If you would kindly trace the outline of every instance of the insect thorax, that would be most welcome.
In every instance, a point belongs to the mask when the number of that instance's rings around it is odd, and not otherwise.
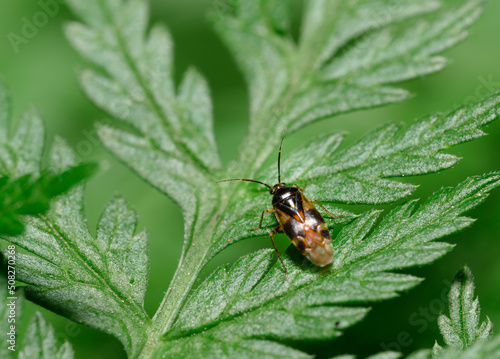
[[[299,192],[299,190],[297,187],[285,186],[286,187],[279,188],[274,194],[272,202],[273,206],[279,202],[282,201],[287,198],[293,196]]]

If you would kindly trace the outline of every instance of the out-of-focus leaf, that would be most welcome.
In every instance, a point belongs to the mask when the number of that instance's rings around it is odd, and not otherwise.
[[[15,254],[15,279],[30,285],[24,288],[28,299],[78,322],[101,329],[118,337],[132,358],[139,352],[146,339],[145,328],[150,320],[143,307],[148,275],[147,235],[143,232],[135,235],[137,216],[123,198],[117,197],[111,200],[105,208],[98,225],[96,239],[90,235],[83,208],[83,186],[74,186],[95,171],[96,165],[77,165],[72,150],[58,137],[51,151],[49,171],[40,171],[44,137],[43,126],[34,112],[30,111],[23,118],[11,136],[3,136],[0,146],[0,206],[0,229],[2,238],[24,251]],[[53,332],[39,315],[30,325],[27,339],[19,358],[70,358],[74,354],[67,344],[55,350]],[[7,122],[3,121],[0,133],[8,133]],[[0,106],[5,91],[0,87]],[[7,257],[11,250],[7,247],[2,250]]]
[[[28,174],[16,179],[11,179],[5,176],[0,179],[0,234],[11,235],[11,236],[20,234],[24,229],[23,221],[20,215],[35,215],[45,213],[48,209],[53,198],[67,191],[74,186],[94,173],[97,168],[96,164],[86,164],[72,167],[58,174],[53,174],[49,172],[43,172],[39,177],[35,179],[35,175]]]
[[[19,234],[25,229],[20,215],[44,213],[49,207],[51,199],[65,192],[94,173],[98,167],[94,164],[82,164],[58,173],[49,170],[41,171],[41,160],[44,142],[44,128],[40,118],[36,111],[30,110],[25,113],[14,130],[10,134],[10,103],[8,91],[0,80],[0,234],[13,235]]]
[[[149,323],[149,319],[143,307],[148,275],[149,260],[147,250],[148,236],[143,232],[136,234],[137,216],[123,198],[116,197],[109,201],[100,218],[95,239],[90,235],[83,209],[83,188],[79,186],[53,200],[51,208],[46,215],[30,216],[25,217],[26,230],[18,236],[3,236],[6,240],[25,250],[25,253],[18,253],[16,260],[17,279],[29,285],[25,290],[27,298],[68,318],[108,332],[120,339],[130,356],[136,355],[145,341],[144,327]],[[74,154],[60,138],[55,142],[51,155],[51,167],[60,172],[74,165]]]
[[[474,291],[475,287],[473,277],[470,268],[466,267],[458,273],[452,285],[448,296],[449,302],[450,318],[442,314],[438,319],[438,323],[445,342],[449,348],[456,348],[462,351],[472,346],[477,342],[485,342],[491,335],[493,325],[487,316],[485,323],[480,323],[480,307],[478,297],[474,298]],[[443,348],[436,342],[434,348],[434,357],[438,357]]]
[[[49,324],[46,321],[40,313],[36,313],[29,325],[23,341],[23,345],[22,349],[19,353],[18,359],[74,359],[74,353],[70,344],[66,342],[60,346],[56,343],[56,339],[53,327]]]

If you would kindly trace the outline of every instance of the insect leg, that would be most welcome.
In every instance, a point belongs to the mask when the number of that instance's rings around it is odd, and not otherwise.
[[[310,203],[317,203],[330,217],[334,219],[337,218],[342,217],[342,215],[334,216],[327,210],[326,209],[321,203],[314,199],[310,201],[312,202]]]
[[[307,184],[306,184],[302,187],[300,187],[296,184],[295,183],[293,187],[299,188],[298,189],[302,192],[303,192],[307,186]]]
[[[273,235],[281,231],[281,226],[282,225],[278,226],[273,230],[269,233],[270,237],[276,253],[277,253],[278,258],[280,261],[284,269],[284,273],[285,271],[283,282],[286,280],[287,273],[287,269],[277,248],[273,238]]]
[[[264,214],[267,213],[274,212],[274,208],[270,208],[272,209],[267,209],[262,212],[260,223],[258,227],[252,229],[253,231],[256,230],[260,229],[262,225]]]

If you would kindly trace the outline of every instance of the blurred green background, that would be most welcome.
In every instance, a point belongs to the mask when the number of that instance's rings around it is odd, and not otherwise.
[[[30,106],[38,108],[46,123],[48,145],[57,136],[64,137],[85,161],[93,160],[103,163],[104,170],[92,178],[87,187],[86,205],[90,228],[94,229],[101,210],[114,193],[122,193],[139,213],[140,229],[146,228],[150,235],[151,273],[146,302],[146,310],[153,315],[171,279],[180,255],[183,232],[182,218],[178,209],[170,200],[142,182],[130,171],[118,162],[96,142],[93,122],[107,117],[87,100],[79,88],[76,73],[86,65],[70,46],[63,34],[63,24],[75,19],[65,7],[61,7],[34,36],[15,50],[9,41],[8,33],[20,33],[24,18],[31,19],[43,9],[37,1],[0,0],[0,74],[12,92],[15,119]],[[346,332],[345,336],[334,341],[309,343],[289,343],[321,358],[344,353],[357,353],[362,357],[385,349],[398,350],[408,353],[416,349],[432,347],[435,339],[440,339],[435,318],[444,309],[449,282],[463,265],[469,265],[475,277],[483,315],[487,314],[495,324],[500,325],[500,192],[497,188],[484,204],[469,214],[479,220],[470,228],[446,239],[458,245],[454,251],[430,266],[412,269],[411,273],[427,278],[421,285],[396,299],[372,305],[373,309],[366,320]],[[500,1],[492,1],[479,21],[471,27],[469,39],[444,54],[451,60],[448,67],[437,74],[402,84],[416,95],[409,101],[379,109],[340,116],[311,126],[297,134],[288,136],[284,158],[295,143],[299,146],[309,137],[324,131],[345,130],[351,133],[347,141],[351,142],[367,131],[386,121],[410,121],[429,112],[447,111],[462,103],[469,103],[500,89]],[[207,77],[212,91],[214,105],[215,131],[222,159],[225,164],[235,158],[234,153],[245,133],[248,120],[248,101],[244,82],[228,52],[214,33],[206,15],[217,7],[219,0],[153,0],[151,6],[152,22],[163,22],[170,28],[175,42],[176,80],[190,66],[194,65]],[[490,135],[450,150],[464,159],[457,166],[444,172],[411,179],[422,185],[414,196],[423,198],[443,186],[456,184],[468,176],[500,169],[500,120],[485,129]],[[36,310],[40,310],[55,325],[58,338],[72,342],[77,358],[124,358],[125,354],[117,340],[100,332],[75,324],[27,302],[24,318],[28,320]],[[270,247],[268,238],[243,241],[227,249],[204,270],[204,275],[220,264],[234,261],[239,256],[259,248]],[[281,250],[287,246],[288,240],[280,235],[279,243]]]

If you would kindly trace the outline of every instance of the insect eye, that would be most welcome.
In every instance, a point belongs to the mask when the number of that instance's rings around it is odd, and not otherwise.
[[[276,191],[274,187],[270,189],[270,194],[274,194]]]

